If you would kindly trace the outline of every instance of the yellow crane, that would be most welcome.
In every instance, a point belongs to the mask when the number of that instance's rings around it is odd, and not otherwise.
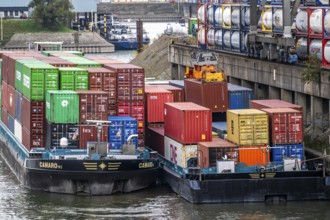
[[[218,62],[217,58],[214,53],[210,52],[193,52],[191,56],[191,62],[193,66],[193,67],[186,66],[186,72],[185,74],[186,78],[195,78],[206,82],[217,81],[225,81],[226,79],[225,75],[222,71],[218,72],[216,68],[216,66]]]

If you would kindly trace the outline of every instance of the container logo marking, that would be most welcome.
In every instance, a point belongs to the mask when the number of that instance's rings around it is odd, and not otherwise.
[[[64,107],[68,107],[69,103],[67,100],[63,100],[61,103],[61,106]]]

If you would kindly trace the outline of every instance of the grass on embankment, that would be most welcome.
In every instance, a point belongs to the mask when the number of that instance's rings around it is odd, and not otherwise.
[[[1,26],[0,28],[0,32],[2,31],[3,37],[2,35],[3,40],[0,39],[0,47],[4,46],[10,39],[15,33],[28,33],[47,32],[51,32],[48,29],[40,27],[41,26],[37,24],[31,19],[3,19],[2,21],[2,25],[3,29],[1,30]],[[60,29],[55,32],[71,32],[74,31],[70,29],[65,27],[61,27]]]

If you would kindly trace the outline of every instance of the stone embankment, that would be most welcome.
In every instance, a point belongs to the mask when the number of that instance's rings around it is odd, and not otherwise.
[[[162,35],[150,45],[144,48],[143,52],[137,55],[135,59],[132,60],[131,63],[142,67],[145,69],[145,76],[149,78],[154,78],[158,80],[171,80],[171,64],[168,60],[168,47],[170,43],[174,41],[177,42],[187,43],[196,45],[196,38],[189,37],[185,36],[184,37],[180,36],[170,36]]]
[[[27,50],[29,46],[29,43],[38,42],[63,42],[63,50],[76,50],[81,51],[87,53],[103,53],[114,52],[114,46],[109,43],[98,34],[94,32],[81,32],[76,35],[75,32],[69,33],[59,33],[45,32],[43,33],[34,33],[14,34],[10,41],[5,45],[4,49],[12,50],[19,49],[23,50]]]

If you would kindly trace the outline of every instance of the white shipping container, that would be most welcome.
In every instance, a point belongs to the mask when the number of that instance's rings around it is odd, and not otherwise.
[[[197,158],[197,145],[184,145],[178,142],[177,142],[170,138],[165,136],[164,145],[165,143],[165,157],[168,161],[169,160],[175,164],[184,168],[187,168],[189,163],[195,158]]]
[[[21,144],[22,142],[22,126],[15,118],[14,125],[14,134],[17,139]]]
[[[230,171],[232,173],[236,172],[235,171],[235,162],[231,160],[218,160],[217,163],[217,173],[222,173]]]

